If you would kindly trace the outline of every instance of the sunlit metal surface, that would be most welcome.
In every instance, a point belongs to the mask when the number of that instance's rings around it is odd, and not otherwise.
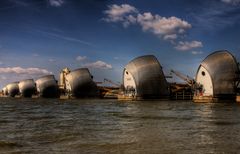
[[[93,82],[92,77],[92,76],[87,68],[81,68],[72,71],[66,75],[66,81],[67,87],[66,85],[67,90],[72,96],[77,97],[91,97],[98,96],[99,93],[98,92],[96,84]]]
[[[19,85],[19,90],[22,97],[30,97],[34,94],[36,90],[36,86],[34,80],[32,79],[25,79],[27,80],[23,80],[19,82],[18,87]]]
[[[123,78],[124,76],[126,71],[130,73],[133,76],[136,87],[136,97],[147,98],[161,98],[161,97],[169,95],[168,85],[162,70],[162,68],[156,57],[152,55],[145,55],[147,56],[142,56],[134,59],[127,64],[123,72]],[[124,85],[124,80],[123,83]]]
[[[48,76],[44,76],[40,78],[35,81],[37,89],[37,91],[40,97],[57,97],[59,95],[57,81],[55,79],[54,75],[46,75]]]
[[[19,95],[19,89],[18,82],[14,82],[12,83],[11,83],[6,86],[7,90],[7,95],[11,97],[15,97],[18,93]]]
[[[4,88],[3,86],[2,92],[5,97],[8,93],[6,85]]]
[[[237,78],[237,74],[239,71],[238,65],[236,60],[234,56],[230,53],[228,51],[222,50],[224,51],[217,51],[211,54],[204,59],[200,65],[199,68],[202,66],[203,67],[207,70],[211,77],[213,86],[213,96],[215,97],[219,97],[222,95],[235,95],[236,91],[235,93],[235,79]]]

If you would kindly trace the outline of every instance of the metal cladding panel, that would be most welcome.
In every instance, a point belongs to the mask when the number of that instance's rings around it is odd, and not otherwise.
[[[7,90],[8,96],[13,97],[19,93],[19,89],[18,82],[13,82],[15,83],[11,83],[6,86]]]
[[[20,94],[24,97],[30,97],[34,94],[36,90],[36,86],[34,80],[32,79],[26,79],[28,80],[24,80],[20,81],[18,85],[19,87]]]
[[[168,85],[163,72],[160,64],[155,56],[151,55],[145,55],[147,56],[143,56],[133,59],[135,60],[130,61],[125,68],[127,71],[131,73],[135,81],[136,85],[137,97],[143,97],[143,98],[147,97],[152,98],[156,98],[169,95]]]
[[[239,70],[237,62],[235,58],[232,54],[227,51],[223,50],[224,51],[217,51],[211,54],[202,61],[201,66],[203,66],[209,73],[211,77],[213,85],[213,95],[215,96],[224,95],[235,94],[235,80],[237,77],[237,72],[239,72]]]
[[[69,74],[66,75],[66,80],[70,85],[71,89],[69,89],[71,94],[76,97],[90,97],[97,96],[98,94],[98,92],[96,84],[93,82],[92,77],[88,69],[86,68],[82,68],[71,71]]]
[[[58,88],[57,81],[55,79],[54,75],[46,75],[48,76],[44,76],[40,78],[35,81],[36,82],[37,92],[41,95],[39,96],[46,97],[57,97],[58,95]]]
[[[7,87],[5,87],[2,89],[3,95],[7,95],[8,93]]]

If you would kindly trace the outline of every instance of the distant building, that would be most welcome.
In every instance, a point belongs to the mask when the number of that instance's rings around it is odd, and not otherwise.
[[[142,56],[134,59],[127,64],[124,69],[123,74],[123,86],[125,95],[131,96],[137,98],[164,98],[169,95],[169,88],[160,64],[155,56],[151,55],[145,55],[147,56]]]

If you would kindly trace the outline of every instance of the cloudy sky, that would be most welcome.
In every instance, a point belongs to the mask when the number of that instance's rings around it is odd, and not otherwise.
[[[57,79],[60,70],[65,67],[72,69],[83,67],[88,67],[93,75],[95,81],[101,81],[106,77],[116,82],[121,81],[123,67],[132,59],[140,55],[152,54],[156,56],[160,62],[166,74],[168,74],[170,69],[173,69],[194,77],[196,71],[199,64],[208,54],[217,50],[227,49],[240,60],[240,0],[163,0],[159,1],[151,0],[125,0],[123,1],[97,0],[2,0],[0,2],[0,88],[10,81],[16,81],[27,78],[36,78],[46,74],[55,74]]]

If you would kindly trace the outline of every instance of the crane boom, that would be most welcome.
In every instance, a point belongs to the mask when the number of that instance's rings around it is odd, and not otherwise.
[[[171,69],[171,73],[173,73],[181,79],[185,81],[185,83],[186,81],[189,86],[193,86],[194,83],[195,85],[195,80],[188,76],[176,71],[172,70]]]
[[[116,83],[115,83],[112,81],[108,79],[104,78],[104,82],[108,82],[118,87],[120,87],[120,85]]]

